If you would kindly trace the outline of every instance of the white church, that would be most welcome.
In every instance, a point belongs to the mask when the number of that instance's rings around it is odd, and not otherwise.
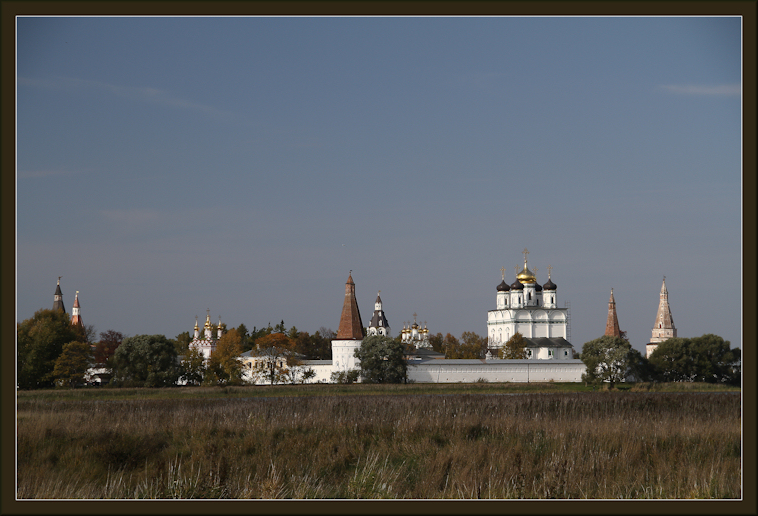
[[[549,277],[547,282],[541,286],[536,282],[536,274],[527,268],[526,249],[523,270],[517,272],[516,281],[508,287],[503,280],[497,288],[496,309],[488,312],[487,329],[491,349],[497,351],[514,333],[519,332],[525,337],[527,358],[515,360],[493,358],[496,354],[488,352],[486,358],[470,359],[418,358],[408,362],[408,380],[420,383],[526,382],[579,382],[586,369],[582,361],[574,358],[573,347],[566,339],[569,319],[568,309],[557,307],[556,286]],[[353,352],[360,347],[364,335],[364,329],[355,294],[355,286],[351,271],[346,282],[345,293],[338,331],[332,343],[332,360],[305,360],[301,367],[313,370],[315,375],[309,382],[329,382],[333,372],[345,372],[361,367]],[[389,335],[389,324],[383,310],[381,298],[377,295],[371,324],[365,329],[367,335]],[[416,323],[416,333],[421,336]]]

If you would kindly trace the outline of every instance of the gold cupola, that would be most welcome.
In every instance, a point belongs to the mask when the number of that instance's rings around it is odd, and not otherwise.
[[[524,254],[524,266],[522,271],[518,273],[516,277],[521,284],[536,283],[536,277],[534,273],[528,269],[527,264],[527,254],[529,254],[528,250],[525,248],[523,252]]]

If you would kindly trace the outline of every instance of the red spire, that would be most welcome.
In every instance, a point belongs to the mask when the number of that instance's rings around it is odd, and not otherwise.
[[[72,310],[72,315],[71,324],[75,326],[83,326],[83,322],[80,313],[80,307],[78,299],[78,291],[76,291],[76,295]]]
[[[338,330],[336,337],[337,340],[361,340],[364,336],[364,330],[355,295],[355,285],[350,272],[348,279],[346,283],[345,297]]]
[[[608,315],[605,332],[605,336],[620,337],[621,335],[616,311],[615,300],[613,294],[613,289],[611,289],[611,293],[609,301]]]

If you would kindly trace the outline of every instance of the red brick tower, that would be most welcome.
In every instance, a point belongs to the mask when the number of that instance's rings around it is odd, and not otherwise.
[[[617,317],[616,306],[614,297],[612,288],[611,291],[608,307],[608,314],[605,332],[605,336],[617,337],[621,337],[621,333]]]

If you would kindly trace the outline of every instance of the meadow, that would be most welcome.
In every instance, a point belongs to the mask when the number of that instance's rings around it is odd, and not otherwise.
[[[192,499],[196,498],[329,499],[393,498],[400,499],[618,499],[732,499],[741,497],[741,451],[740,392],[697,392],[694,387],[629,386],[626,391],[575,392],[586,388],[580,384],[539,384],[523,385],[471,384],[439,386],[338,386],[151,389],[101,389],[19,392],[17,397],[18,497],[42,499]]]

